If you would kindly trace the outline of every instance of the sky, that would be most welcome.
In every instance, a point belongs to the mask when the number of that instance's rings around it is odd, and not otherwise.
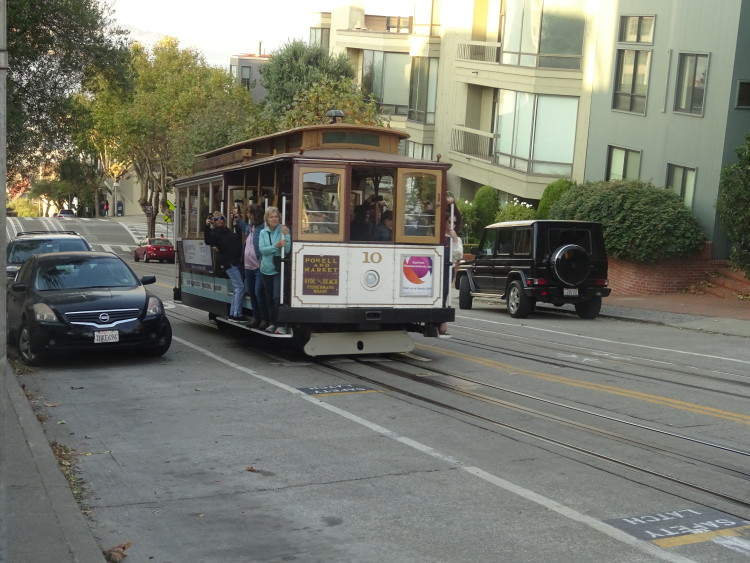
[[[113,0],[114,18],[120,26],[130,30],[130,38],[149,46],[167,35],[178,38],[180,48],[194,48],[203,53],[208,63],[215,66],[228,67],[230,56],[249,53],[259,54],[259,50],[265,53],[270,53],[292,39],[308,40],[310,12],[330,11],[333,6],[341,4],[363,4],[368,14],[391,15],[389,7],[405,4],[394,0],[275,0],[210,0],[202,2],[179,0]]]

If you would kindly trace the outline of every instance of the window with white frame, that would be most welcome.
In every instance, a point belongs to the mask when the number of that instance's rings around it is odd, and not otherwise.
[[[240,66],[240,73],[241,85],[246,89],[250,90],[251,86],[251,82],[252,68],[249,66]]]
[[[627,179],[628,180],[637,180],[639,176],[641,153],[640,151],[632,150],[614,146],[608,146],[608,152],[606,176],[606,181]]]
[[[645,114],[651,55],[651,51],[624,49],[617,49],[616,71],[612,109],[641,114]]]
[[[637,43],[652,43],[654,32],[654,16],[621,16],[620,19],[618,42]]]
[[[687,207],[692,208],[695,188],[696,176],[696,169],[673,164],[668,164],[666,188],[672,189],[677,194]]]
[[[417,143],[412,141],[406,140],[404,144],[404,150],[403,155],[411,157],[426,160],[432,160],[433,150],[433,145]]]
[[[408,114],[409,94],[409,74],[410,58],[407,53],[397,53],[368,50],[363,50],[362,88],[374,96],[380,113],[390,115],[404,115]]]
[[[695,54],[681,53],[679,57],[674,109],[677,112],[702,115],[703,113],[708,66],[708,54]]]
[[[414,57],[411,60],[411,69],[409,91],[409,102],[408,119],[422,123],[435,124],[435,112],[438,66],[438,58]]]
[[[329,47],[330,39],[330,28],[310,28],[309,44],[314,45],[318,45],[326,49],[330,48]]]
[[[504,0],[500,16],[502,28],[502,64],[536,67],[571,69],[579,70],[581,66],[585,25],[584,0]]]
[[[515,169],[527,173],[570,176],[572,170],[578,108],[578,97],[542,95],[506,90],[498,90],[495,130],[495,162],[499,165]]]
[[[750,108],[750,81],[740,80],[738,83],[737,98],[736,108]]]

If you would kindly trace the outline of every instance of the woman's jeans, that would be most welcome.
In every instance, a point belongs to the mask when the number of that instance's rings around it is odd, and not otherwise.
[[[270,321],[270,317],[264,292],[263,277],[259,269],[250,270],[245,268],[245,292],[250,298],[253,313],[253,317],[257,320],[261,320]]]
[[[242,316],[243,312],[244,288],[245,288],[242,276],[242,272],[238,266],[231,266],[226,272],[232,284],[233,292],[229,315],[233,317],[237,317]]]
[[[281,279],[281,275],[277,273],[274,275],[268,275],[262,274],[264,290],[270,316],[270,321],[272,324],[276,324],[277,311],[280,303]]]

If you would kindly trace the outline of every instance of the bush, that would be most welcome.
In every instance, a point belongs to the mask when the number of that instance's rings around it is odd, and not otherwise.
[[[519,201],[516,197],[513,201],[502,208],[498,211],[495,217],[495,222],[499,222],[525,220],[533,219],[537,217],[537,213],[531,204]]]
[[[587,183],[570,187],[550,209],[549,218],[597,221],[602,222],[607,253],[613,257],[642,262],[649,262],[677,256],[691,255],[701,249],[705,241],[705,236],[697,220],[673,191],[655,187],[649,183],[622,180],[609,182]]]
[[[490,186],[483,186],[478,189],[472,202],[463,202],[459,201],[457,204],[461,215],[463,226],[463,237],[470,243],[478,242],[485,226],[494,222],[499,205],[499,192]]]
[[[730,250],[729,257],[732,265],[745,271],[746,276],[750,276],[750,134],[737,149],[738,163],[722,168],[718,198],[716,206],[722,224],[727,234],[730,244]]]
[[[536,215],[537,219],[545,219],[549,218],[549,213],[550,209],[553,205],[567,190],[576,185],[576,183],[568,179],[558,179],[547,186],[544,191],[537,208]]]

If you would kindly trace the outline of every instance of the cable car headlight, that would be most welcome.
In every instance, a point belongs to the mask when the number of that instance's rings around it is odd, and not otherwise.
[[[363,276],[363,282],[364,286],[368,289],[374,289],[379,285],[380,281],[380,276],[377,271],[372,270],[368,270],[370,271],[365,272]]]

